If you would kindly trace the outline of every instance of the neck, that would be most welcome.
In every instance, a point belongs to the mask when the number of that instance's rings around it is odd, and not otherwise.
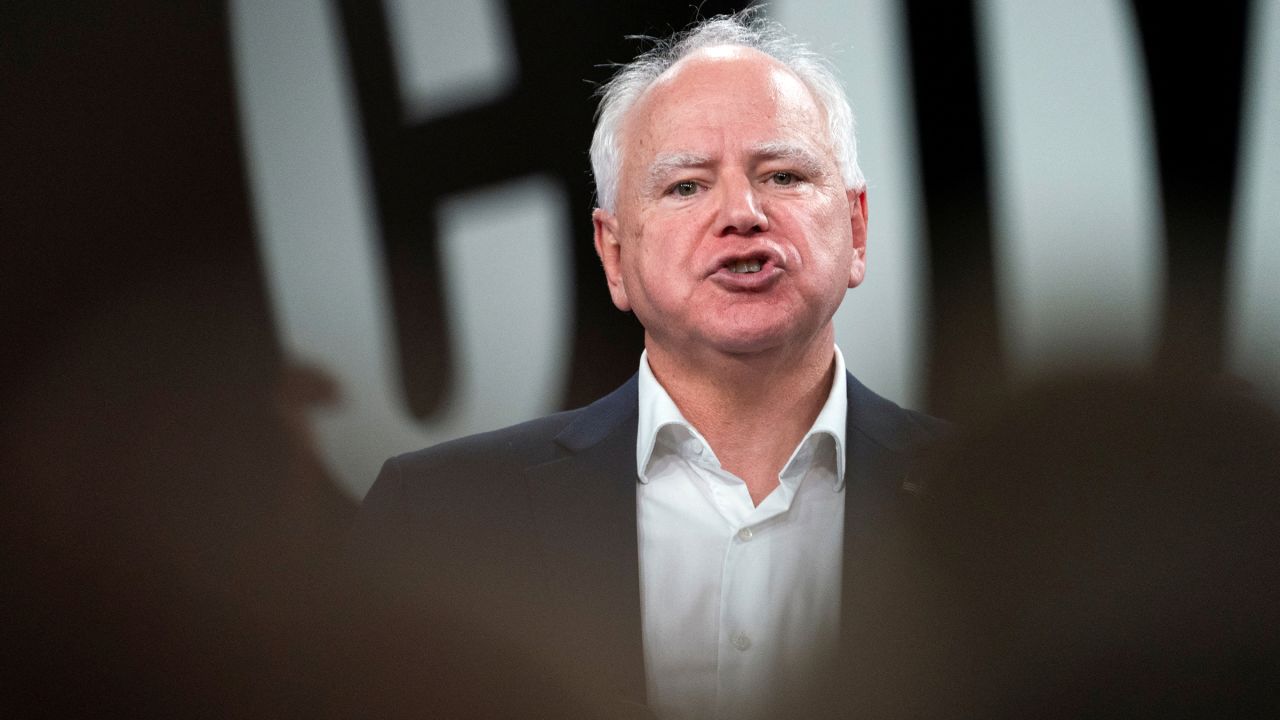
[[[711,446],[723,467],[745,481],[756,505],[778,485],[778,474],[821,410],[829,394],[834,372],[834,337],[830,326],[802,348],[741,355],[718,354],[709,358],[694,358],[669,352],[646,337],[647,355],[651,370],[688,421],[694,425]]]

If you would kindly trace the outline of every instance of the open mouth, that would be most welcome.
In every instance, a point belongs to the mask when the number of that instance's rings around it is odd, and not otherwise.
[[[708,265],[707,270],[709,276],[719,278],[718,282],[733,290],[763,290],[780,277],[785,271],[784,255],[770,246],[760,244],[755,247],[727,248]]]

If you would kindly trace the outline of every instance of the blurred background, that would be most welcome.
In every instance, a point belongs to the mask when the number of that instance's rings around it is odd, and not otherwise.
[[[0,6],[0,207],[4,349],[0,351],[1,579],[9,701],[24,709],[261,714],[315,710],[317,678],[341,663],[322,645],[343,589],[332,565],[357,504],[387,456],[591,401],[633,374],[641,346],[640,326],[610,304],[591,245],[589,148],[595,87],[646,44],[632,35],[665,35],[698,17],[741,9],[746,3],[536,1],[329,0],[94,3],[20,0]],[[869,275],[837,315],[837,338],[853,374],[894,401],[962,422],[1023,383],[1066,370],[1165,370],[1189,378],[1232,376],[1280,408],[1280,17],[1276,1],[1220,2],[1191,14],[1141,0],[1035,1],[777,0],[764,10],[837,64],[856,111],[870,206]]]

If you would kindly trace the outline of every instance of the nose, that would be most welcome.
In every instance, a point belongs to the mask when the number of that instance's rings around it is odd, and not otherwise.
[[[745,177],[722,181],[720,185],[719,214],[716,220],[720,235],[750,235],[768,230],[769,222],[751,181]]]

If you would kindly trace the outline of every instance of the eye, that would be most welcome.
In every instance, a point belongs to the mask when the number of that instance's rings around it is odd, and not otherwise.
[[[698,189],[697,183],[693,181],[681,181],[672,186],[669,192],[678,196],[684,197],[688,197],[697,193]]]
[[[774,173],[770,176],[772,181],[776,184],[785,186],[790,185],[797,181],[796,175],[790,172],[784,171],[779,171]]]

